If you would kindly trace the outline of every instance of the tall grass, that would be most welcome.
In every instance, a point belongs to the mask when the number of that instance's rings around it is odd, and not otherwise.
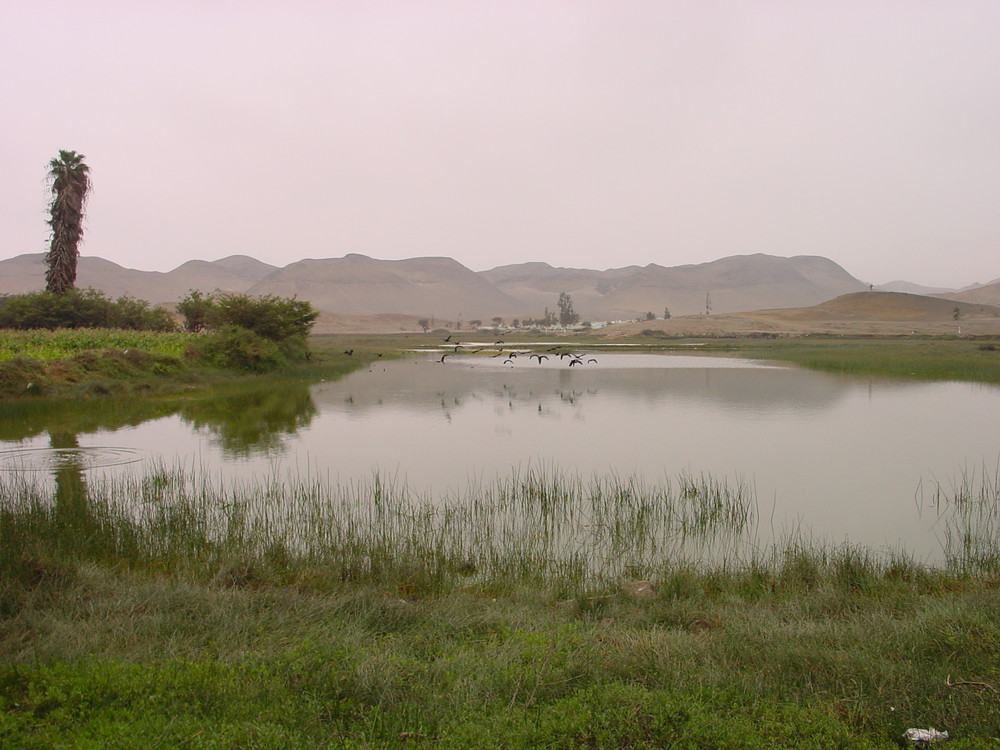
[[[984,464],[979,467],[965,468],[957,479],[944,483],[936,481],[926,497],[922,487],[917,491],[920,502],[930,507],[938,517],[939,534],[949,567],[972,574],[979,574],[1000,570],[1000,463],[992,471]]]
[[[786,583],[811,586],[828,579],[847,589],[862,589],[888,575],[912,577],[919,566],[900,552],[870,550],[793,536],[774,542],[770,548],[756,549],[757,502],[752,487],[741,481],[686,474],[652,485],[635,477],[595,476],[589,479],[553,470],[531,468],[431,499],[380,475],[350,485],[280,475],[224,481],[205,472],[165,466],[142,472],[123,466],[120,474],[86,478],[69,464],[57,470],[54,482],[31,472],[0,474],[0,543],[10,559],[90,560],[134,569],[183,572],[204,580],[229,576],[236,582],[291,584],[327,590],[346,582],[365,582],[415,592],[443,592],[467,584],[499,590],[531,585],[577,597],[627,579],[677,580],[678,572],[765,575],[771,586]],[[969,476],[950,494],[938,485],[927,504],[938,517],[945,569],[966,576],[1000,572],[1000,479],[983,471]]]
[[[219,574],[228,564],[243,570],[242,576],[259,575],[314,583],[353,580],[391,582],[419,589],[441,590],[463,581],[531,582],[578,591],[620,575],[650,576],[667,560],[710,550],[713,545],[749,529],[755,517],[755,498],[747,484],[687,474],[653,487],[633,477],[594,477],[591,481],[553,471],[529,469],[488,484],[477,484],[434,502],[376,474],[370,481],[337,486],[326,482],[275,477],[225,483],[200,473],[162,467],[146,474],[127,473],[87,482],[71,474],[56,477],[55,487],[31,474],[0,475],[0,544],[29,556],[48,553],[86,554],[99,561],[140,568],[189,569],[202,576]]]

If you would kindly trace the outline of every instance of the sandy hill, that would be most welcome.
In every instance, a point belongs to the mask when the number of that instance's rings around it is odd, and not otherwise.
[[[897,280],[888,283],[876,285],[875,289],[879,291],[892,292],[901,292],[928,296],[935,295],[939,295],[946,296],[957,291],[953,288],[937,287],[930,287],[901,280]]]
[[[662,317],[665,307],[674,315],[689,315],[704,312],[708,300],[713,312],[719,313],[767,307],[797,306],[815,304],[840,294],[865,289],[865,285],[831,260],[814,256],[778,257],[761,254],[728,257],[708,263],[671,267],[653,264],[600,271],[560,268],[535,263],[501,267],[481,273],[501,290],[538,308],[543,304],[554,310],[559,291],[567,291],[572,297],[575,310],[585,319],[633,319],[648,311]]]
[[[962,291],[938,295],[946,299],[975,304],[1000,305],[1000,282],[994,282],[989,284],[975,287]]]
[[[340,315],[372,315],[392,313],[430,317],[439,321],[486,320],[496,315],[505,316],[518,309],[519,304],[476,273],[450,258],[431,257],[392,261],[379,260],[357,254],[350,254],[342,258],[301,260],[277,271],[249,289],[252,294],[296,295],[311,302],[317,309]]]
[[[715,315],[695,315],[663,321],[639,322],[616,326],[608,331],[612,335],[634,334],[644,330],[660,331],[668,335],[784,334],[825,333],[848,335],[946,334],[983,335],[1000,335],[1000,307],[959,302],[934,297],[892,292],[863,292],[843,295],[817,305],[801,308],[772,309]]]
[[[216,289],[240,293],[277,269],[248,256],[236,255],[215,261],[191,260],[168,272],[153,272],[130,269],[98,257],[80,256],[78,263],[77,288],[96,288],[115,298],[125,294],[157,304],[175,302],[194,288],[209,292]],[[43,253],[22,255],[0,262],[0,293],[25,293],[44,289],[46,268]]]
[[[571,296],[575,311],[589,319],[604,319],[602,300],[614,284],[642,271],[641,267],[635,266],[601,271],[575,268],[555,267],[539,261],[498,267],[478,274],[506,294],[519,301],[521,316],[541,318],[546,308],[553,312],[557,311],[557,303],[560,293],[565,292]]]
[[[797,317],[801,319],[847,318],[873,320],[919,321],[924,320],[943,321],[956,319],[956,310],[959,319],[984,317],[993,318],[1000,316],[1000,308],[920,295],[897,292],[869,292],[844,295],[816,306],[802,310],[785,310],[781,313],[788,318]]]
[[[167,273],[132,270],[96,257],[80,257],[78,286],[99,288],[113,296],[127,294],[156,303],[174,303],[193,288],[297,297],[308,300],[322,313],[341,317],[343,326],[364,327],[366,320],[396,329],[412,326],[412,321],[373,317],[391,315],[434,319],[436,325],[476,319],[541,317],[546,309],[555,312],[560,291],[569,293],[582,320],[635,320],[650,312],[660,318],[667,307],[675,319],[691,315],[718,321],[720,315],[737,313],[769,325],[791,325],[793,321],[858,320],[950,320],[956,304],[983,305],[1000,304],[1000,283],[949,294],[949,299],[892,292],[849,296],[869,288],[831,260],[814,256],[779,257],[762,254],[731,256],[707,263],[670,267],[655,264],[598,270],[554,267],[542,262],[508,265],[477,273],[448,257],[429,257],[387,261],[351,253],[341,258],[304,259],[280,269],[240,254],[212,262],[192,260]],[[19,293],[44,288],[44,254],[33,254],[0,261],[0,293]],[[921,307],[923,313],[905,312],[907,305]],[[705,317],[707,297],[713,314]]]

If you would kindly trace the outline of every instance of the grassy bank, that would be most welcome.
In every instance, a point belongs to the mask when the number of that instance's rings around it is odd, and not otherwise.
[[[262,374],[219,366],[199,356],[199,349],[206,346],[206,337],[200,334],[96,329],[68,329],[62,330],[0,331],[0,399],[12,400],[27,397],[66,398],[147,396],[152,393],[168,393],[241,380],[259,379]],[[359,351],[357,356],[349,356],[320,338],[315,352],[305,361],[294,362],[263,374],[267,377],[336,377],[359,367],[376,355],[372,352]]]
[[[943,568],[932,568],[895,553],[794,541],[750,556],[696,564],[661,541],[674,535],[696,540],[743,529],[752,514],[740,485],[691,476],[657,488],[613,478],[582,485],[568,477],[522,475],[435,507],[379,482],[351,489],[267,483],[226,484],[164,471],[98,482],[65,465],[49,484],[17,473],[0,476],[0,745],[15,747],[127,747],[766,748],[893,747],[905,728],[934,726],[952,733],[951,748],[995,747],[1000,718],[1000,585],[996,545],[958,552]],[[984,481],[933,501],[957,509],[976,506],[978,531],[995,534],[995,483]]]
[[[804,336],[795,338],[771,339],[703,339],[699,350],[787,362],[822,371],[888,377],[1000,383],[1000,341],[939,338],[884,337],[880,338],[837,338]]]

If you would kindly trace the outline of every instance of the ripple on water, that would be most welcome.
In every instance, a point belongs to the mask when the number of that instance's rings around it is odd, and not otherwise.
[[[48,471],[66,468],[89,469],[122,465],[141,461],[144,457],[142,452],[132,448],[100,446],[69,448],[31,448],[0,451],[0,471],[17,472]]]

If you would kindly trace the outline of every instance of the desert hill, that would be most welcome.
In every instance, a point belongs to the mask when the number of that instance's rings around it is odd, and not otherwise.
[[[98,257],[81,256],[78,262],[76,287],[98,289],[113,297],[127,295],[159,304],[175,302],[193,289],[241,292],[277,269],[273,266],[244,255],[234,255],[215,261],[191,260],[168,272],[155,272],[130,269]],[[0,261],[0,293],[19,294],[44,289],[46,268],[43,253],[23,255]]]
[[[958,291],[953,288],[937,287],[930,287],[901,280],[897,280],[888,283],[876,285],[875,289],[878,291],[893,292],[901,292],[926,296],[939,295],[945,296],[949,294]]]
[[[576,268],[554,267],[544,262],[531,262],[497,267],[479,274],[493,284],[504,293],[520,302],[522,315],[541,318],[546,308],[554,312],[557,308],[556,303],[561,292],[565,292],[571,296],[575,311],[587,319],[607,319],[602,301],[607,292],[618,282],[642,272],[643,268],[636,266],[601,271]],[[636,317],[640,314],[638,310],[628,317]],[[658,314],[662,315],[664,306],[660,306]]]
[[[598,270],[554,267],[542,262],[502,266],[476,273],[451,258],[430,257],[388,261],[350,253],[342,258],[306,259],[278,268],[239,254],[213,262],[192,260],[167,273],[138,271],[95,257],[80,257],[78,286],[98,288],[113,296],[127,294],[156,303],[174,303],[191,289],[231,291],[305,298],[326,315],[335,315],[355,329],[380,315],[403,316],[406,320],[381,319],[378,323],[402,328],[423,317],[434,319],[434,325],[476,319],[541,317],[546,308],[555,312],[560,291],[569,293],[582,320],[636,320],[651,312],[659,318],[667,307],[675,318],[686,316],[715,319],[720,315],[751,310],[758,320],[765,310],[796,309],[785,317],[804,319],[801,309],[820,309],[824,303],[868,288],[835,262],[816,256],[779,257],[761,254],[733,256],[706,263],[671,267],[655,264]],[[0,261],[0,293],[19,293],[44,288],[44,254],[34,254]],[[972,304],[1000,302],[1000,285],[989,285],[949,295],[950,301],[940,300],[942,316],[949,318],[957,302]],[[834,318],[852,317],[848,310],[839,310]],[[706,301],[710,301],[712,314],[705,317]],[[878,311],[870,310],[863,314],[878,317]]]
[[[481,274],[509,295],[525,301],[532,301],[537,309],[543,302],[552,309],[559,291],[567,291],[573,299],[575,308],[584,318],[602,320],[633,319],[648,311],[660,317],[666,307],[674,315],[687,315],[706,312],[706,302],[710,302],[712,312],[721,313],[766,307],[783,307],[815,304],[842,294],[868,287],[829,259],[813,256],[779,257],[762,254],[728,257],[707,263],[672,267],[654,264],[606,270],[602,272],[552,267],[545,264],[526,264],[499,267]]]
[[[984,285],[978,286],[961,291],[938,295],[946,299],[975,304],[1000,305],[1000,281]]]
[[[635,334],[646,330],[671,335],[713,336],[722,335],[827,333],[849,335],[951,334],[976,335],[1000,335],[1000,307],[960,302],[933,297],[895,292],[862,292],[844,295],[817,305],[800,308],[771,309],[716,315],[697,315],[662,321],[639,322],[619,325],[609,329],[611,335]]]
[[[892,320],[905,321],[963,319],[984,317],[991,318],[1000,317],[1000,308],[926,296],[897,292],[870,292],[844,295],[803,311],[784,311],[787,316],[797,315],[803,318],[819,319],[826,318],[850,318],[870,320]]]
[[[251,294],[296,295],[311,302],[317,309],[341,315],[407,314],[428,316],[444,321],[483,319],[516,313],[521,303],[505,294],[476,273],[450,258],[431,257],[392,261],[377,260],[360,254],[350,254],[342,258],[297,261],[275,272],[248,289]]]

